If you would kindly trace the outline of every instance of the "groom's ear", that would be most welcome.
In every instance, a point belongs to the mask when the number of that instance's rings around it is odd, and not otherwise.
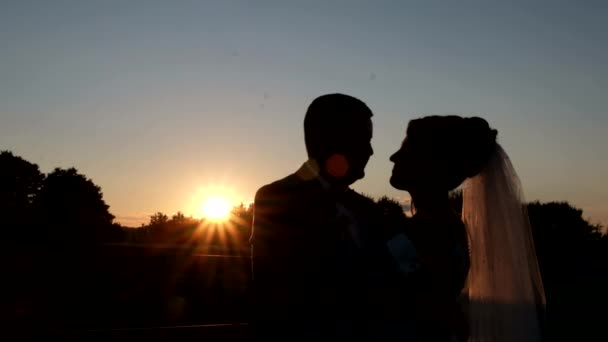
[[[335,178],[340,178],[344,177],[347,173],[349,169],[349,163],[347,159],[344,155],[340,154],[332,154],[324,163],[324,167],[328,175],[329,175]]]

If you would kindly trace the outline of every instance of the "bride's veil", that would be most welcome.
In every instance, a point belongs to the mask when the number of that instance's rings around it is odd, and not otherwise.
[[[507,155],[497,143],[496,149],[483,171],[463,184],[463,205],[462,218],[467,228],[470,242],[471,265],[467,282],[470,335],[469,341],[479,342],[526,341],[540,341],[545,304],[545,297],[529,222],[519,179]]]

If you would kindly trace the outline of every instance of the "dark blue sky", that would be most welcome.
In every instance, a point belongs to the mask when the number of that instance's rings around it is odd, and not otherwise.
[[[340,91],[363,99],[375,113],[374,154],[368,166],[367,177],[353,187],[374,196],[387,195],[407,200],[408,196],[387,185],[392,166],[387,157],[398,148],[409,119],[429,114],[483,115],[499,132],[499,138],[520,174],[528,200],[567,200],[584,209],[586,217],[608,224],[608,160],[606,156],[608,117],[608,5],[602,1],[425,1],[216,1],[2,1],[0,11],[0,146],[39,164],[44,172],[56,167],[75,166],[102,187],[106,201],[122,223],[135,222],[158,210],[170,213],[180,210],[196,215],[204,196],[217,191],[236,201],[249,201],[258,187],[295,170],[306,159],[301,125],[306,107],[317,95]]]

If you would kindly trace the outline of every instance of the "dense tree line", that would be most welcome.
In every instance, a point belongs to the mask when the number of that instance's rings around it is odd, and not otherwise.
[[[134,229],[124,227],[115,222],[108,206],[103,199],[101,188],[74,168],[57,168],[47,174],[43,174],[37,165],[4,150],[0,155],[0,225],[4,241],[18,244],[37,244],[58,245],[118,242],[180,244],[196,243],[209,244],[246,244],[251,230],[253,207],[242,204],[234,207],[227,222],[219,223],[185,216],[181,211],[170,216],[160,211],[151,216],[148,223]],[[584,218],[581,210],[566,202],[531,202],[527,207],[542,268],[550,272],[551,264],[570,265],[584,259],[590,260],[600,258],[607,240],[600,225],[592,224]],[[405,218],[403,204],[385,196],[375,200],[383,211],[387,221],[400,226]],[[462,208],[462,194],[455,191],[450,198],[454,211],[459,212]]]
[[[157,212],[150,216],[149,222],[134,229],[125,228],[124,241],[129,243],[148,244],[207,245],[237,247],[247,248],[252,225],[253,209],[252,205],[246,206],[241,203],[232,209],[227,220],[220,222],[215,222],[204,218],[200,219],[185,216],[182,212],[178,212],[170,217],[162,212]]]
[[[4,150],[0,155],[0,225],[4,241],[19,245],[25,244],[62,245],[69,245],[75,242],[83,244],[121,239],[122,231],[121,227],[113,221],[114,217],[109,211],[108,205],[104,202],[101,188],[74,168],[57,168],[47,174],[40,172],[38,165],[29,162]]]

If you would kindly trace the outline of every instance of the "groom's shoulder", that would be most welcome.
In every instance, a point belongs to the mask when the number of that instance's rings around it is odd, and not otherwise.
[[[262,186],[256,191],[255,198],[256,203],[272,201],[281,201],[296,189],[298,184],[296,176],[292,174],[280,179]]]

